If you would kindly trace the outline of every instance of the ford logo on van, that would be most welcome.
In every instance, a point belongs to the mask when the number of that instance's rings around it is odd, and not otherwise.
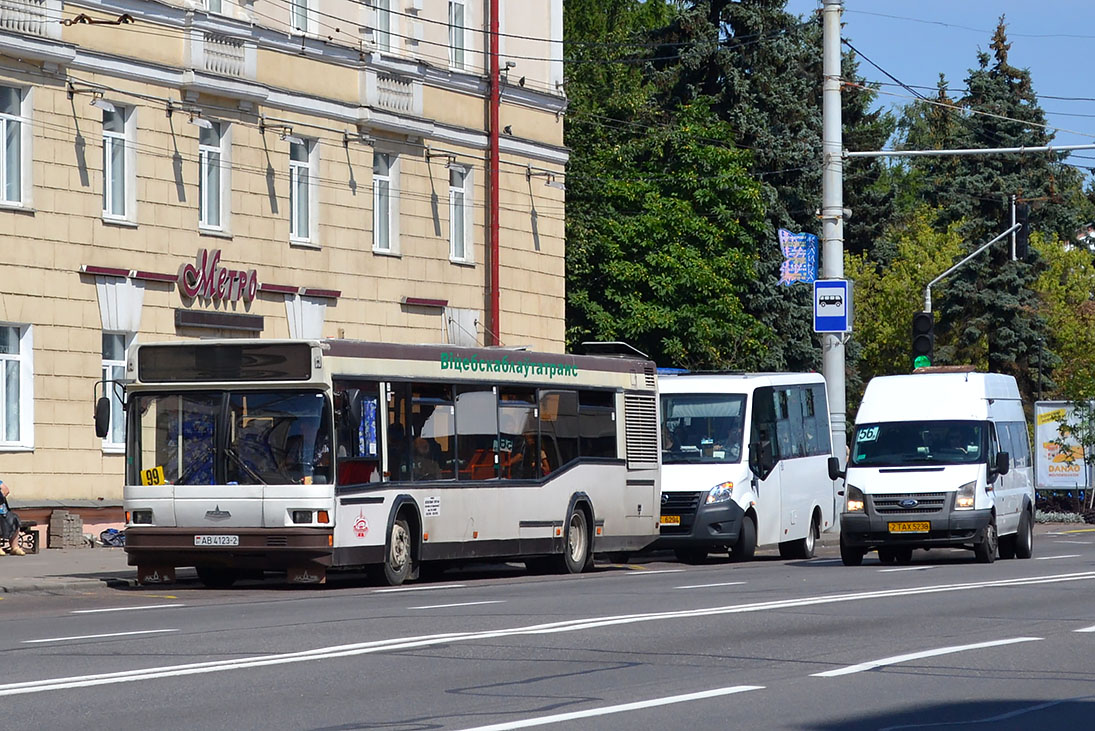
[[[907,498],[900,501],[899,503],[900,507],[909,509],[917,507],[919,505],[919,501],[911,498]]]

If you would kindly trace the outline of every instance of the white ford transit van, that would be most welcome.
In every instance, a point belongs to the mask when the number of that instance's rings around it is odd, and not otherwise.
[[[827,469],[831,441],[825,382],[820,374],[773,373],[769,374],[683,374],[659,376],[662,426],[662,489],[659,539],[653,547],[673,549],[681,561],[700,562],[711,552],[728,550],[734,560],[750,559],[758,546],[778,544],[783,557],[810,558],[820,533],[833,527],[836,493]]]
[[[1020,394],[1013,376],[941,369],[923,369],[910,375],[876,377],[869,382],[857,414],[845,477],[844,508],[840,516],[841,554],[844,565],[860,565],[866,552],[875,548],[882,563],[909,562],[914,549],[949,546],[972,548],[979,562],[990,563],[998,556],[1029,558],[1033,553],[1034,483],[1028,435]],[[840,477],[839,466],[830,460],[830,474]]]

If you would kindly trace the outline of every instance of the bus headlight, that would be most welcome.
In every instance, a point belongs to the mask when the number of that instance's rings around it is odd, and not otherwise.
[[[142,510],[133,510],[128,521],[132,524],[151,525],[153,521],[152,518],[152,510],[148,509]]]
[[[975,502],[976,481],[972,481],[960,486],[956,492],[955,509],[973,509]]]
[[[865,498],[861,489],[852,485],[846,485],[846,512],[863,512],[865,505]]]
[[[718,484],[709,490],[706,500],[706,504],[710,504],[724,502],[728,501],[732,499],[734,483],[731,481]]]

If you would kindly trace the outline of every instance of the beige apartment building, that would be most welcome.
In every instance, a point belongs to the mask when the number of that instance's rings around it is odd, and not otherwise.
[[[94,436],[92,420],[97,381],[119,374],[130,343],[208,337],[340,337],[386,341],[521,346],[560,352],[564,344],[564,196],[562,0],[5,0],[0,9],[0,322],[0,477],[12,486],[14,505],[120,505],[124,454],[121,418],[104,441]],[[497,53],[492,65],[491,5],[497,6]]]

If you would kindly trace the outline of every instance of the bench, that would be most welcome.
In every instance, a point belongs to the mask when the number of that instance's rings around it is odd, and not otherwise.
[[[20,528],[18,538],[18,545],[28,554],[37,554],[39,551],[39,533],[33,529],[37,521],[20,521]],[[6,539],[0,538],[0,547],[6,551],[10,548]]]

